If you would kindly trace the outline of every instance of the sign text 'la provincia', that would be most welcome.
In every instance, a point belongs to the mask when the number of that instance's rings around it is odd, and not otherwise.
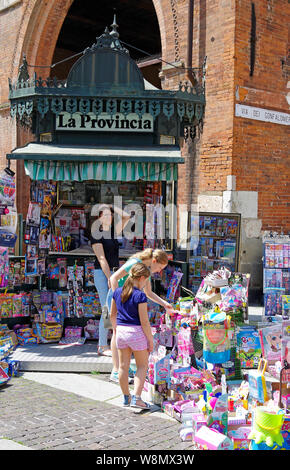
[[[92,113],[84,114],[76,113],[72,114],[64,112],[58,115],[56,119],[56,130],[69,131],[80,131],[119,132],[153,132],[153,117],[149,114],[145,114],[141,117],[134,113],[131,113],[126,116],[120,113],[112,115],[103,113],[97,116]]]

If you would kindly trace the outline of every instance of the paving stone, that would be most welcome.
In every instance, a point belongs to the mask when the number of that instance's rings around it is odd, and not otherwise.
[[[47,385],[18,377],[13,377],[10,382],[11,386],[1,389],[1,412],[0,431],[3,437],[29,445],[33,450],[57,450],[66,449],[83,450],[87,449],[94,450],[102,449],[113,450],[143,450],[156,448],[163,449],[177,449],[190,448],[190,445],[180,442],[178,431],[180,423],[162,419],[155,414],[133,414],[132,410],[116,406],[109,403],[100,402],[54,388]],[[19,412],[21,418],[17,418]]]

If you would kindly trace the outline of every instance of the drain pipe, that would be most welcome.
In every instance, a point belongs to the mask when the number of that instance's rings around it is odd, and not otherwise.
[[[194,0],[189,0],[188,9],[188,27],[187,48],[187,65],[186,63],[187,71],[187,77],[193,85],[195,84],[196,80],[194,75],[191,69],[192,69],[192,54],[193,46],[192,48],[193,38],[193,29],[194,7]]]

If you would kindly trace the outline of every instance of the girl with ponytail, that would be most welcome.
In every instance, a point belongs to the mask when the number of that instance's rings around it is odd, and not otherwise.
[[[119,287],[123,286],[130,272],[131,268],[137,264],[141,264],[142,263],[150,269],[151,273],[161,272],[168,264],[168,258],[166,252],[160,249],[148,248],[131,256],[126,263],[117,270],[110,278],[111,288],[113,292]],[[144,292],[149,299],[165,308],[167,310],[173,310],[173,307],[167,302],[152,291],[151,284],[151,278],[148,277],[144,285]],[[114,331],[111,342],[113,368],[111,373],[110,380],[114,382],[118,382],[118,355],[116,345],[116,341]]]
[[[127,278],[124,283],[123,287],[118,287],[114,292],[111,307],[111,321],[116,339],[116,344],[119,356],[119,381],[121,389],[124,395],[124,406],[130,406],[143,409],[149,409],[151,406],[142,400],[141,396],[148,368],[148,361],[149,353],[153,351],[153,339],[147,311],[147,298],[142,289],[143,289],[150,275],[150,269],[143,262],[133,265]],[[130,363],[133,352],[137,368],[134,380],[134,395],[130,396],[128,383]]]

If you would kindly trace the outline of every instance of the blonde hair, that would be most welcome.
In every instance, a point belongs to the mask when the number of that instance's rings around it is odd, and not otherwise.
[[[142,263],[135,263],[130,270],[129,276],[127,278],[123,286],[122,290],[121,299],[122,303],[124,303],[128,300],[131,295],[133,291],[134,285],[134,280],[140,279],[143,275],[146,279],[150,276],[151,272],[149,268],[145,265]]]
[[[166,252],[160,249],[157,249],[153,250],[152,248],[148,248],[140,252],[138,252],[134,255],[130,257],[133,258],[137,258],[143,261],[151,259],[155,259],[156,261],[157,262],[163,265],[167,265],[168,263],[168,257]]]

